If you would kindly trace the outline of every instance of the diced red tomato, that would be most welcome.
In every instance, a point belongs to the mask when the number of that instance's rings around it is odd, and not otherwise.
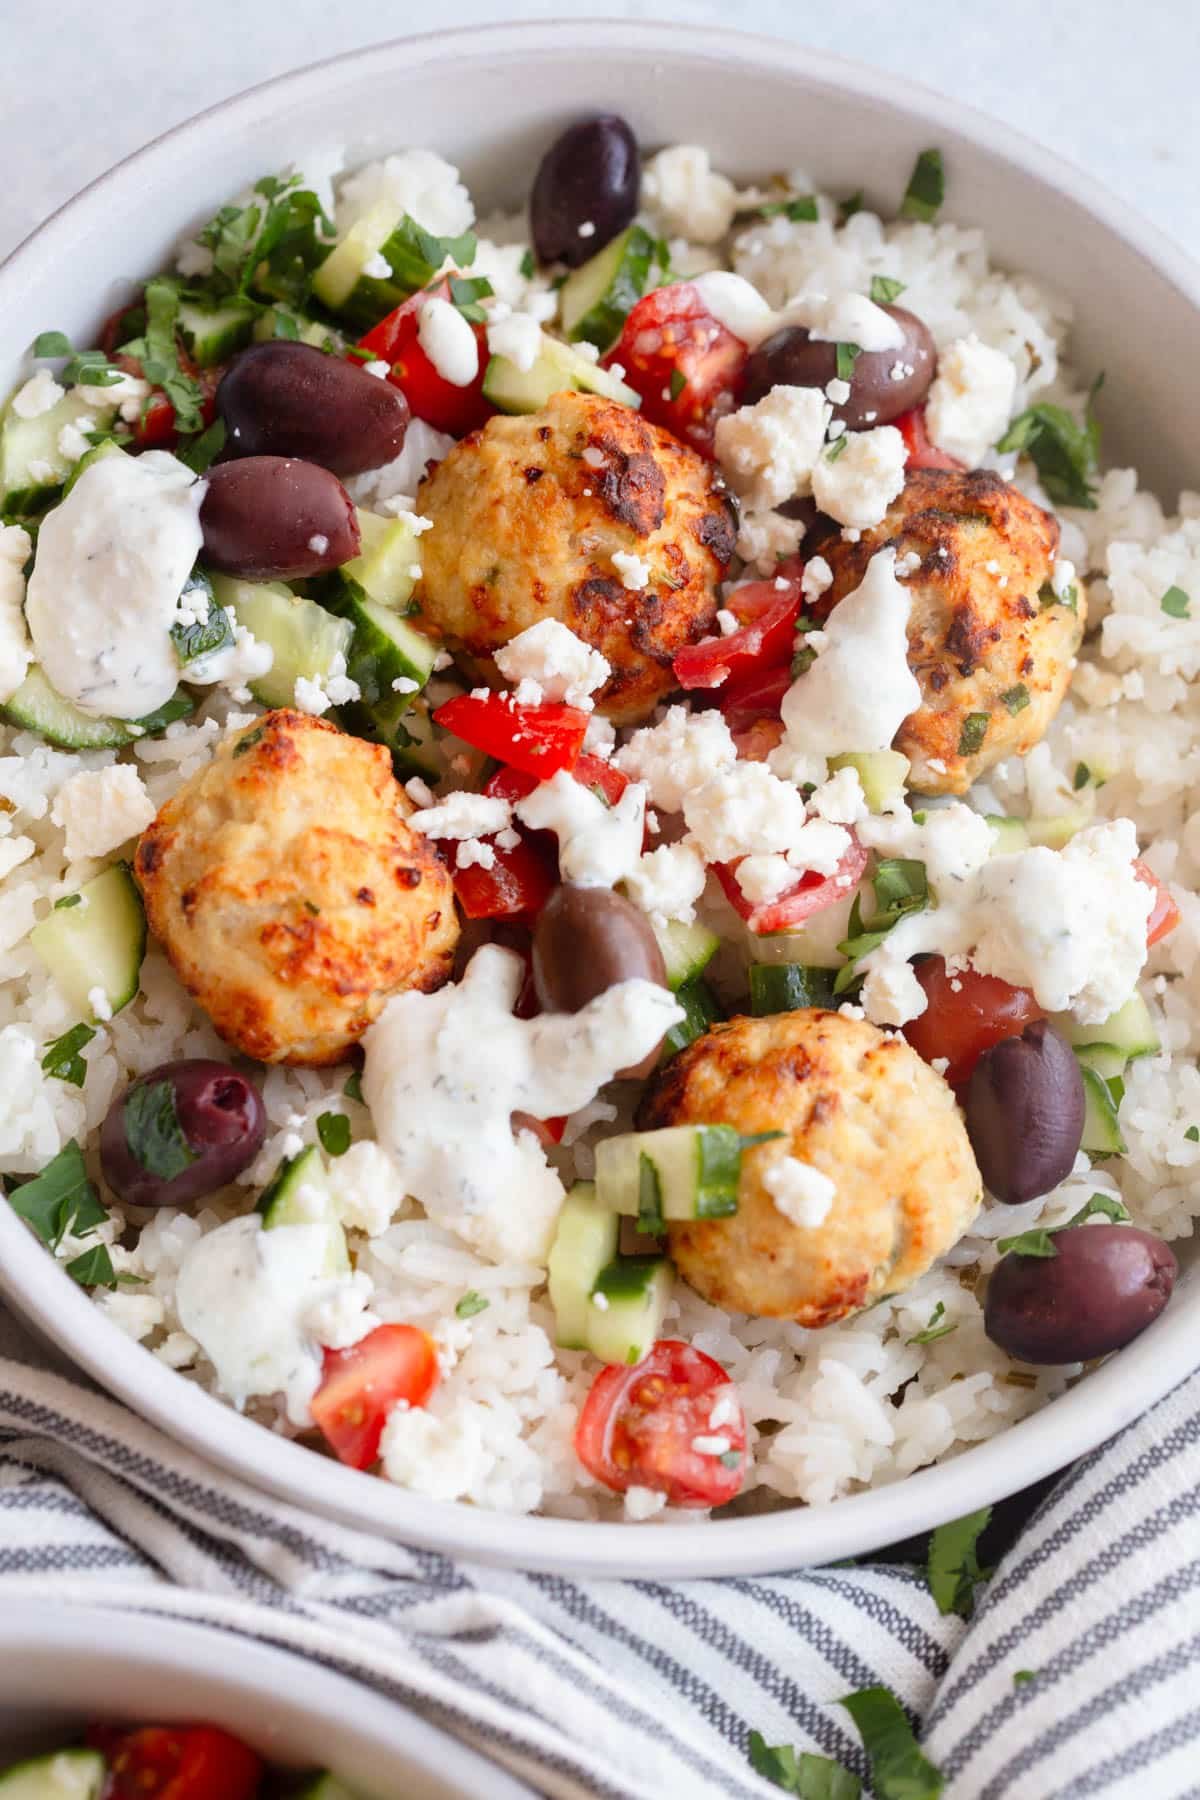
[[[420,309],[429,298],[450,299],[449,280],[447,276],[431,286],[407,299],[360,340],[360,347],[391,366],[388,379],[404,393],[415,416],[449,434],[460,438],[484,423],[494,410],[482,393],[488,355],[485,325],[473,325],[478,351],[478,373],[470,384],[460,387],[445,380],[418,341]]]
[[[531,1130],[538,1139],[544,1149],[550,1149],[561,1143],[567,1121],[565,1116],[540,1120],[527,1113],[517,1112],[512,1115],[512,1124],[514,1131],[525,1129]]]
[[[629,777],[611,763],[591,754],[580,754],[572,772],[575,780],[585,787],[599,790],[610,806],[615,805],[629,784]],[[538,777],[511,767],[503,767],[492,774],[483,790],[487,795],[506,799],[514,802],[529,795],[539,783]]]
[[[255,1800],[265,1767],[255,1752],[229,1733],[215,1726],[196,1725],[184,1727],[147,1727],[123,1733],[106,1726],[92,1727],[87,1734],[88,1745],[103,1752],[111,1768],[106,1800]]]
[[[927,434],[924,406],[918,406],[896,417],[892,422],[902,435],[908,450],[907,467],[910,471],[924,469],[963,470],[965,465],[957,459],[933,445]]]
[[[1046,1015],[1031,991],[967,968],[951,975],[942,956],[929,956],[916,964],[914,972],[927,997],[926,1010],[902,1028],[910,1044],[926,1062],[947,1058],[946,1081],[957,1090],[968,1080],[981,1053],[1003,1040],[1020,1035],[1028,1024]]]
[[[720,708],[732,733],[743,731],[764,719],[778,720],[783,699],[792,683],[790,660],[771,667],[755,668],[743,676],[734,676],[720,689]]]
[[[1181,918],[1180,910],[1169,889],[1153,872],[1141,858],[1134,860],[1134,871],[1138,879],[1151,888],[1154,894],[1154,901],[1147,925],[1147,948],[1151,947],[1171,933],[1179,923]]]
[[[140,450],[155,448],[174,448],[178,440],[174,408],[162,389],[155,388],[151,392],[131,428],[135,445]],[[216,391],[225,369],[224,364],[202,370],[182,347],[179,353],[179,366],[199,383],[201,390],[201,420],[204,427],[212,423],[216,410]],[[123,354],[115,354],[112,359],[114,365],[140,378],[143,368],[137,358]]]
[[[522,833],[520,843],[508,849],[493,844],[495,862],[489,869],[477,864],[461,870],[454,866],[456,844],[446,843],[441,846],[452,869],[455,893],[465,915],[471,919],[531,919],[537,916],[558,883],[557,855],[553,833]]]
[[[411,1325],[389,1323],[379,1326],[351,1348],[325,1351],[322,1383],[310,1404],[315,1421],[338,1458],[353,1469],[368,1469],[378,1458],[380,1442],[390,1411],[401,1400],[414,1407],[424,1406],[437,1384],[439,1372],[435,1345],[427,1333]]]
[[[506,693],[456,695],[434,712],[435,722],[477,749],[544,782],[561,770],[572,770],[578,760],[588,723],[587,713],[562,703],[548,703],[536,706],[517,706]]]
[[[577,1456],[591,1475],[618,1493],[636,1485],[664,1493],[673,1505],[703,1507],[723,1505],[737,1494],[744,1480],[746,1433],[744,1413],[735,1387],[719,1362],[682,1341],[659,1340],[645,1359],[635,1366],[609,1365],[596,1378],[580,1415],[574,1441]],[[696,1438],[720,1438],[729,1444],[725,1452],[700,1451],[692,1447]],[[715,1424],[711,1418],[715,1405],[720,1408]]]
[[[787,663],[792,655],[796,619],[802,599],[798,583],[788,582],[782,590],[772,581],[749,583],[729,596],[727,606],[739,622],[740,628],[726,636],[682,648],[673,658],[673,669],[679,685],[687,690],[716,688],[735,678],[747,679],[752,673]]]
[[[603,360],[606,367],[616,362],[624,371],[623,379],[642,396],[642,415],[673,433],[692,447],[711,457],[716,420],[737,408],[743,390],[748,347],[711,314],[694,284],[686,282],[660,288],[638,301],[627,317],[620,339]]]
[[[862,880],[868,861],[868,853],[854,837],[833,875],[824,876],[811,871],[801,875],[794,887],[773,901],[755,904],[745,897],[736,878],[736,871],[741,859],[713,866],[728,899],[753,933],[768,934],[793,928],[824,908],[847,899]]]

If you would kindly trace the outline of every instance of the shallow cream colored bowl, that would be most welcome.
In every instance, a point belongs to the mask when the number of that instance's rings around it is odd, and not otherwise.
[[[125,292],[125,278],[164,266],[180,233],[263,173],[344,144],[350,162],[406,145],[432,145],[460,164],[481,206],[524,199],[540,152],[569,119],[607,107],[628,115],[643,143],[704,140],[718,165],[744,177],[802,166],[819,186],[847,194],[861,186],[884,213],[895,208],[917,151],[938,144],[947,156],[949,218],[983,227],[1000,262],[1031,270],[1077,303],[1076,355],[1082,370],[1107,370],[1103,409],[1108,456],[1133,460],[1170,500],[1181,484],[1200,485],[1200,270],[1072,167],[953,102],[847,63],[748,35],[648,24],[584,22],[493,27],[406,41],[349,55],[262,86],[183,125],[103,177],[48,222],[0,270],[0,389],[16,379],[21,353],[41,328],[59,327],[83,343]],[[212,1461],[271,1491],[364,1528],[475,1559],[598,1575],[710,1575],[770,1571],[862,1553],[1003,1497],[1100,1443],[1187,1375],[1200,1353],[1200,1283],[1186,1280],[1166,1314],[1142,1339],[1045,1411],[944,1466],[833,1504],[753,1518],[637,1528],[503,1516],[427,1501],[343,1468],[247,1423],[111,1328],[8,1211],[0,1207],[0,1289],[54,1341],[116,1394]]]
[[[144,1615],[59,1604],[50,1608],[42,1599],[9,1602],[0,1621],[0,1766],[71,1741],[92,1721],[122,1724],[203,1722],[222,1726],[251,1744],[268,1762],[286,1769],[331,1768],[367,1800],[477,1800],[533,1800],[530,1790],[418,1716],[314,1663],[217,1629]]]

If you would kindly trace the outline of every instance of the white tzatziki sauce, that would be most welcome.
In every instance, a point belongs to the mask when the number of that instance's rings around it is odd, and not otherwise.
[[[921,705],[921,689],[909,666],[907,632],[912,596],[896,578],[894,549],[888,547],[872,556],[861,585],[834,608],[820,634],[810,634],[808,644],[819,645],[816,661],[790,685],[781,706],[787,744],[795,750],[829,756],[849,752],[866,752],[888,748],[904,720]]]
[[[38,663],[58,695],[88,712],[139,720],[171,699],[180,678],[180,663],[170,632],[182,590],[201,550],[200,507],[206,484],[168,452],[149,451],[139,456],[107,455],[85,470],[65,499],[47,515],[41,526],[26,598],[26,616]]]

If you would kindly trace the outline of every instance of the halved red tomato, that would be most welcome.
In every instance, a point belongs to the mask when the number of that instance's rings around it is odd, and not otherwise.
[[[519,707],[507,693],[490,692],[458,695],[437,708],[433,715],[436,723],[479,750],[544,782],[560,771],[572,769],[578,759],[588,723],[588,713],[559,702]]]
[[[1154,900],[1147,924],[1147,948],[1151,947],[1171,933],[1180,922],[1181,916],[1180,910],[1169,889],[1153,872],[1143,860],[1138,857],[1133,866],[1137,878],[1153,890]]]
[[[473,865],[462,870],[455,867],[456,844],[447,841],[440,846],[451,867],[455,894],[468,919],[531,919],[537,916],[558,883],[557,853],[553,833],[528,833],[517,827],[521,834],[520,842],[507,849],[492,843],[496,859],[491,867]]]
[[[918,962],[913,970],[927,997],[926,1011],[903,1027],[904,1035],[923,1060],[929,1063],[945,1058],[949,1062],[944,1077],[952,1087],[959,1088],[966,1082],[981,1054],[1003,1040],[1020,1035],[1028,1024],[1047,1015],[1031,991],[968,968],[950,973],[942,956],[931,955]]]
[[[850,845],[833,874],[826,876],[811,872],[800,875],[794,887],[773,901],[754,903],[743,894],[735,873],[742,858],[728,863],[712,865],[726,895],[749,929],[757,934],[768,934],[793,928],[824,908],[847,899],[862,880],[868,861],[867,850],[852,835]]]
[[[101,1750],[110,1763],[110,1780],[105,1792],[109,1800],[255,1800],[265,1768],[257,1754],[233,1735],[215,1726],[198,1725],[183,1727],[147,1727],[123,1733],[101,1725],[87,1732],[88,1745]]]
[[[599,757],[586,753],[580,755],[572,771],[573,777],[582,786],[599,791],[609,805],[615,805],[628,786],[630,778],[612,764]],[[494,772],[485,785],[485,794],[506,799],[514,802],[527,796],[539,785],[539,777],[508,766]]]
[[[736,677],[747,678],[752,672],[783,663],[792,655],[796,619],[801,603],[800,585],[781,578],[785,584],[779,588],[774,581],[755,582],[738,589],[728,597],[727,608],[739,622],[739,628],[727,635],[684,647],[673,658],[673,668],[678,684],[687,690],[717,688]]]
[[[966,465],[931,443],[926,428],[925,407],[921,405],[899,415],[891,423],[902,433],[908,452],[907,467],[910,471],[924,469],[963,470]]]
[[[439,1373],[435,1344],[427,1333],[409,1324],[382,1324],[350,1348],[325,1351],[322,1383],[310,1404],[314,1420],[338,1458],[353,1469],[368,1469],[378,1458],[380,1442],[390,1411],[401,1400],[414,1407],[424,1406],[437,1384]]]
[[[719,702],[721,711],[733,733],[741,732],[762,719],[778,719],[783,699],[792,683],[790,660],[771,667],[755,668],[743,676],[734,676],[722,687]]]
[[[620,339],[603,360],[604,366],[621,365],[624,380],[642,396],[642,414],[710,457],[718,418],[737,409],[744,384],[748,347],[712,315],[694,284],[685,282],[662,287],[639,300],[627,317]]]
[[[666,1494],[671,1504],[689,1507],[719,1506],[733,1498],[742,1486],[745,1470],[746,1423],[740,1399],[724,1368],[712,1358],[682,1341],[660,1340],[637,1366],[609,1365],[595,1380],[580,1415],[575,1436],[576,1454],[591,1475],[618,1493],[636,1485]]]
[[[494,410],[482,393],[488,360],[486,325],[473,325],[478,351],[478,372],[470,384],[459,387],[445,380],[418,341],[421,308],[429,298],[450,299],[449,275],[403,302],[360,340],[359,347],[390,366],[389,380],[405,394],[414,416],[455,437],[461,437],[484,423]]]

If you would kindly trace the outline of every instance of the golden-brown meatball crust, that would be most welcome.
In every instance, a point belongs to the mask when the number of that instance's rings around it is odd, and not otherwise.
[[[738,1017],[715,1026],[670,1061],[642,1104],[638,1125],[649,1128],[690,1123],[725,1123],[746,1134],[781,1130],[785,1137],[744,1152],[736,1213],[726,1218],[669,1225],[670,1253],[680,1273],[706,1300],[731,1312],[792,1319],[806,1328],[828,1325],[914,1282],[963,1234],[979,1205],[983,1186],[952,1091],[902,1039],[835,1012],[807,1009],[760,1018]],[[819,1227],[798,1226],[781,1212],[762,1180],[771,1163],[790,1155],[826,1173],[838,1190],[827,1217]]]
[[[393,775],[388,751],[339,732],[329,721],[280,709],[225,739],[209,762],[166,803],[139,840],[134,865],[151,929],[163,944],[177,974],[228,1042],[259,1062],[322,1065],[340,1060],[399,989],[433,990],[447,979],[459,930],[449,873],[432,846],[404,822],[412,807]]]
[[[607,657],[613,673],[596,697],[598,710],[619,724],[642,721],[675,685],[671,661],[678,649],[714,632],[719,582],[733,553],[735,515],[711,464],[626,406],[576,392],[562,392],[535,415],[496,416],[453,448],[419,489],[418,511],[434,523],[422,539],[421,606],[426,627],[440,634],[475,674],[496,682],[492,652],[541,619],[554,617]],[[642,590],[626,589],[612,560],[614,552],[636,553],[650,565],[649,584]]]
[[[925,794],[963,793],[981,773],[1009,755],[1025,755],[1045,734],[1067,690],[1086,619],[1086,596],[1080,583],[1072,606],[1055,599],[1049,584],[1059,537],[1058,522],[993,471],[922,470],[912,473],[881,523],[852,544],[839,537],[821,547],[835,578],[822,605],[832,605],[858,586],[874,553],[893,545],[899,557],[916,554],[921,564],[903,580],[913,596],[909,628],[909,663],[922,689],[923,705],[903,723],[893,745],[911,759],[911,787]]]

